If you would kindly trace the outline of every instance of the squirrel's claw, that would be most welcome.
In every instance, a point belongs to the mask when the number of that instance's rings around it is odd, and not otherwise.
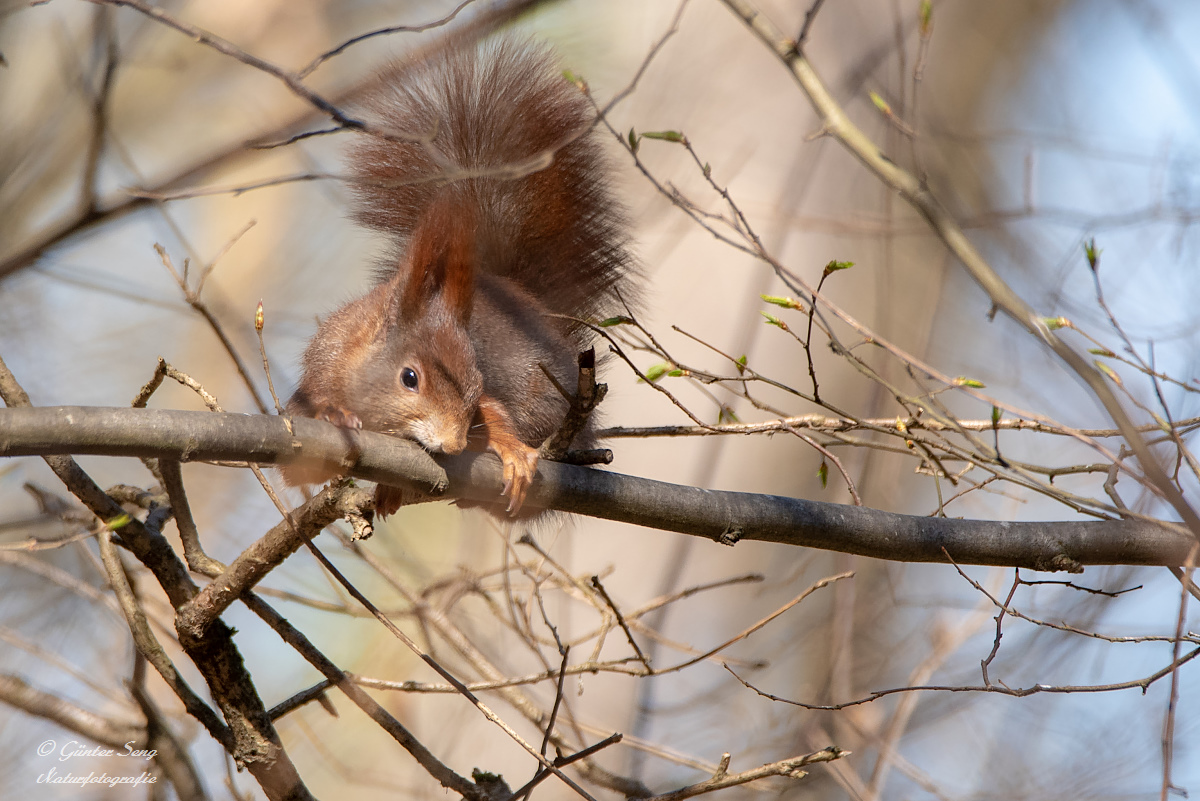
[[[435,499],[434,497],[415,489],[405,488],[382,484],[376,486],[375,497],[375,513],[377,517],[382,518],[396,513],[401,507],[430,501]]]
[[[360,418],[354,413],[346,409],[335,406],[327,406],[317,415],[317,419],[332,423],[332,424],[341,428],[356,430],[362,430],[362,423]]]
[[[479,401],[477,413],[477,430],[481,436],[476,441],[484,440],[487,449],[501,459],[504,484],[501,495],[510,498],[506,510],[510,516],[515,516],[523,505],[527,491],[537,470],[538,451],[521,441],[517,435],[512,421],[503,405],[493,397],[485,395]]]
[[[504,485],[501,495],[510,498],[506,510],[510,516],[515,516],[522,507],[529,487],[536,472],[538,460],[537,450],[519,442],[509,447],[492,448],[502,461]]]
[[[380,484],[376,486],[375,499],[375,514],[381,518],[395,514],[404,503],[405,499],[403,491],[399,488],[387,485]]]

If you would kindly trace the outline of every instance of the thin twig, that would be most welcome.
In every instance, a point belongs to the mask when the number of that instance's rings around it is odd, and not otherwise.
[[[325,62],[339,55],[352,46],[364,41],[378,36],[389,35],[393,33],[409,33],[422,32],[446,25],[455,19],[464,8],[471,4],[475,0],[464,0],[448,14],[436,20],[424,24],[392,26],[375,30],[352,37],[336,47],[319,55],[297,73],[298,78],[305,78]]]
[[[802,49],[808,38],[812,25],[815,21],[816,16],[825,0],[815,0],[806,12],[801,29],[796,39],[795,48]]]
[[[647,797],[638,801],[683,801],[694,796],[748,783],[756,780],[773,776],[781,776],[794,779],[802,778],[808,773],[801,768],[809,765],[837,760],[852,753],[833,746],[817,752],[771,763],[741,773],[729,774],[724,771],[728,763],[725,759],[715,775],[708,780],[668,793]]]
[[[1200,516],[1184,498],[1148,447],[1104,376],[1053,332],[1043,318],[1024,302],[995,271],[925,185],[886,156],[849,118],[832,97],[808,61],[749,0],[722,0],[759,39],[770,48],[789,70],[822,118],[824,130],[840,142],[884,183],[894,189],[924,217],[934,231],[988,295],[995,305],[1047,346],[1079,376],[1105,408],[1138,458],[1150,487],[1173,507],[1195,538],[1200,539]]]
[[[627,639],[634,651],[637,658],[643,665],[648,675],[654,675],[654,670],[634,638],[623,616],[603,586],[598,575],[592,575],[591,584],[600,595],[615,617],[618,623],[626,635]]]
[[[483,714],[485,718],[496,725],[528,753],[535,757],[541,765],[560,778],[563,782],[587,801],[596,801],[593,797],[540,753],[471,692],[466,686],[424,651],[406,634],[377,609],[324,555],[312,542],[306,542],[307,547],[330,574],[360,603],[372,612],[388,631],[446,680],[455,686],[456,690]]]

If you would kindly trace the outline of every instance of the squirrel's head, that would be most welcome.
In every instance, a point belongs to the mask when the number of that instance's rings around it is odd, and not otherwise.
[[[469,430],[483,390],[482,379],[468,331],[473,304],[473,281],[475,250],[475,226],[473,218],[449,197],[431,204],[418,224],[396,277],[386,321],[374,344],[378,351],[366,377],[375,391],[357,394],[367,400],[360,414],[367,429],[414,439],[431,451],[458,454],[466,448]]]

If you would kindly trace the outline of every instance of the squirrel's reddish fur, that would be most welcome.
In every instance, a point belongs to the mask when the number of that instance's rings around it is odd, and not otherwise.
[[[619,307],[616,292],[628,300],[632,274],[624,217],[608,186],[607,166],[592,132],[594,114],[582,94],[562,77],[549,51],[527,42],[502,39],[480,46],[454,46],[422,62],[401,64],[384,72],[364,97],[362,114],[371,128],[350,151],[357,220],[391,235],[394,250],[373,289],[323,320],[304,354],[302,380],[288,407],[289,412],[413,439],[434,452],[457,453],[468,447],[495,452],[503,464],[509,513],[518,511],[536,469],[538,446],[560,426],[569,404],[542,371],[546,368],[563,387],[574,387],[575,355],[590,344],[592,330],[576,322]],[[398,489],[379,487],[376,511],[393,513],[403,500]],[[325,480],[330,472],[285,467],[285,478],[293,484]]]

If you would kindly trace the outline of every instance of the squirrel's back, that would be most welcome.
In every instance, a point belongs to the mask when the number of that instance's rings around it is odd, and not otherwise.
[[[474,46],[449,48],[421,62],[402,63],[383,73],[364,105],[366,120],[392,137],[364,135],[351,152],[358,220],[391,235],[400,254],[408,248],[414,228],[436,197],[450,193],[454,203],[467,204],[477,226],[476,269],[515,281],[554,314],[584,318],[621,311],[614,290],[630,301],[626,280],[632,271],[624,213],[611,195],[605,160],[593,132],[594,112],[582,93],[564,78],[551,53],[540,45],[507,37]],[[424,141],[395,141],[410,136]]]

